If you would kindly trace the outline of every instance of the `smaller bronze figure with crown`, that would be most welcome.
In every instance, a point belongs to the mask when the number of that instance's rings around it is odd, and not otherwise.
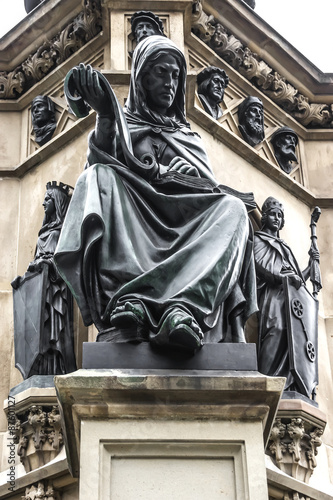
[[[73,299],[67,286],[60,276],[54,264],[53,257],[70,200],[70,186],[53,181],[47,183],[43,204],[45,215],[38,237],[34,259],[29,265],[26,273],[22,277],[18,276],[12,281],[14,306],[15,365],[20,371],[25,379],[33,375],[47,375],[64,374],[76,370],[73,334],[72,320]]]

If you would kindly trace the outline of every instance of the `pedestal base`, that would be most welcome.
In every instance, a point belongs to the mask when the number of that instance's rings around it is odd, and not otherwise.
[[[255,344],[235,343],[210,343],[206,344],[198,351],[194,354],[190,354],[170,349],[168,350],[156,347],[147,342],[139,344],[123,343],[97,342],[94,343],[88,342],[83,344],[83,368],[88,369],[150,369],[209,370],[225,370],[248,371],[257,371],[257,361],[256,348]]]
[[[72,473],[78,477],[80,470],[80,500],[113,500],[168,500],[172,498],[186,500],[198,500],[206,497],[212,500],[268,500],[264,450],[285,380],[281,378],[270,378],[256,372],[167,370],[101,370],[80,370],[72,374],[55,377],[55,384],[65,423],[67,454]]]

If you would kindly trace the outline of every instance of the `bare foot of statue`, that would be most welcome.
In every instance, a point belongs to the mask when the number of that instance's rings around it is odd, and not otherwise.
[[[202,346],[203,334],[195,319],[190,314],[179,308],[177,307],[171,309],[163,319],[157,334],[153,337],[150,338],[152,342],[159,345],[166,345],[190,352],[194,352]]]

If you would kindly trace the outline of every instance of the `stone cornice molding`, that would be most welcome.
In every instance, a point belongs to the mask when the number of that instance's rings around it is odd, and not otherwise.
[[[16,99],[26,92],[30,88],[45,77],[46,75],[80,49],[102,31],[101,17],[102,19],[100,0],[84,0],[83,10],[63,29],[49,41],[45,41],[40,47],[12,71],[0,71],[0,99]]]
[[[244,16],[241,11],[246,9],[246,14],[250,18],[253,12],[244,5],[237,3],[233,0],[224,0],[223,6],[219,2],[219,14],[214,9],[214,0],[203,8],[200,0],[193,0],[192,31],[224,60],[252,83],[284,110],[304,126],[308,128],[333,128],[333,77],[326,75],[327,83],[323,86],[326,91],[326,87],[330,89],[331,95],[327,97],[327,103],[315,102],[310,102],[309,96],[304,95],[292,84],[288,80],[291,74],[287,72],[286,76],[282,75],[261,58],[258,54],[254,52],[232,33],[235,28],[237,32],[244,21]],[[231,30],[225,26],[225,22],[231,17],[232,12],[234,25]],[[252,23],[260,24],[262,29],[265,23],[257,16],[252,19]],[[252,24],[245,29],[245,33],[251,33],[259,27]],[[317,76],[323,80],[324,75],[317,70]],[[303,57],[298,53],[299,57],[294,63],[300,65],[299,59]],[[246,22],[248,25],[251,20],[246,18]],[[308,61],[308,66],[314,68]]]

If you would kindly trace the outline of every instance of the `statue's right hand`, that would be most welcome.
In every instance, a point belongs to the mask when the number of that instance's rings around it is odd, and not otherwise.
[[[73,68],[73,77],[76,89],[86,103],[90,105],[99,115],[108,116],[112,119],[114,119],[114,117],[110,101],[106,91],[102,87],[96,71],[89,65],[85,66],[82,62],[80,65]]]

